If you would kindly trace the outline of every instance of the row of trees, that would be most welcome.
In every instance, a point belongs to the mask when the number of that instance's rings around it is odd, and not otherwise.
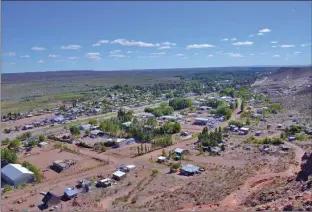
[[[170,105],[169,107],[168,103],[161,103],[159,107],[149,108],[145,108],[144,111],[150,113],[152,113],[155,117],[159,117],[165,115],[169,115],[173,113],[174,111],[174,110]]]
[[[192,106],[192,101],[191,99],[183,98],[175,98],[169,101],[169,106],[170,106],[175,110],[179,110],[187,108]]]
[[[225,120],[227,120],[231,117],[233,110],[226,106],[219,106],[216,111],[216,115],[223,116],[224,116]]]

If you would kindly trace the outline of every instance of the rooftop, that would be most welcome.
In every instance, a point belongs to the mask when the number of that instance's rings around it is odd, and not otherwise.
[[[31,174],[33,175],[34,173],[30,171],[26,168],[19,164],[9,164],[7,165],[1,169],[1,173],[5,174],[8,177],[13,180],[18,178],[23,174]]]
[[[125,175],[127,173],[117,170],[119,171],[114,172],[113,175],[119,177],[121,177]]]
[[[181,169],[186,172],[193,173],[199,172],[199,170],[200,168],[191,164],[186,164],[188,165],[182,165]]]
[[[181,153],[185,150],[181,148],[177,148],[173,151],[177,153]]]

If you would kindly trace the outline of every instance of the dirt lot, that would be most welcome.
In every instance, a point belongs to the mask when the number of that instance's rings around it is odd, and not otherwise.
[[[34,148],[31,152],[31,156],[22,157],[21,159],[29,162],[37,167],[41,170],[42,170],[44,179],[47,180],[56,179],[63,176],[64,175],[68,175],[88,169],[90,169],[99,165],[100,165],[100,162],[96,161],[91,158],[87,156],[70,153],[65,151],[60,152],[62,151],[59,149],[55,149],[51,147],[46,147],[42,149],[38,148]],[[63,160],[65,159],[72,159],[77,161],[76,165],[75,165],[64,171],[60,173],[58,173],[54,171],[49,168],[53,163],[53,161],[58,160]]]

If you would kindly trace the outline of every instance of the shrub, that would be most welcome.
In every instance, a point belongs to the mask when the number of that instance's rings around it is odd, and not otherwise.
[[[45,136],[44,135],[40,135],[39,137],[39,141],[42,142],[45,140]]]
[[[34,173],[35,177],[35,181],[39,183],[40,181],[41,183],[41,177],[39,169],[32,164],[26,161],[24,161],[22,165],[24,167],[28,169]]]
[[[15,163],[17,160],[17,156],[15,152],[7,148],[3,148],[2,150],[1,148],[1,160],[3,160],[8,163]]]
[[[243,123],[238,121],[232,120],[230,122],[229,120],[229,125],[234,125],[240,128],[241,127],[245,126],[244,125]]]
[[[9,191],[13,190],[13,187],[9,185],[5,185],[3,191],[3,193],[9,192]]]

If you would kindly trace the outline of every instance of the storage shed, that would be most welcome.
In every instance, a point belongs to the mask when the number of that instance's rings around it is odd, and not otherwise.
[[[73,188],[74,189],[68,189],[64,191],[64,197],[67,199],[71,199],[75,197],[76,195],[77,197],[78,191],[77,190]]]
[[[20,184],[33,182],[35,179],[34,173],[30,171],[26,168],[19,164],[9,164],[7,165],[1,169],[1,178],[7,183],[14,186],[20,185]]]
[[[126,173],[118,170],[119,171],[114,172],[113,174],[113,178],[117,180],[119,180],[123,179],[126,175]]]
[[[180,168],[181,174],[189,176],[189,175],[193,175],[199,173],[200,173],[200,168],[196,166],[189,164],[185,165],[182,165],[181,170]]]

